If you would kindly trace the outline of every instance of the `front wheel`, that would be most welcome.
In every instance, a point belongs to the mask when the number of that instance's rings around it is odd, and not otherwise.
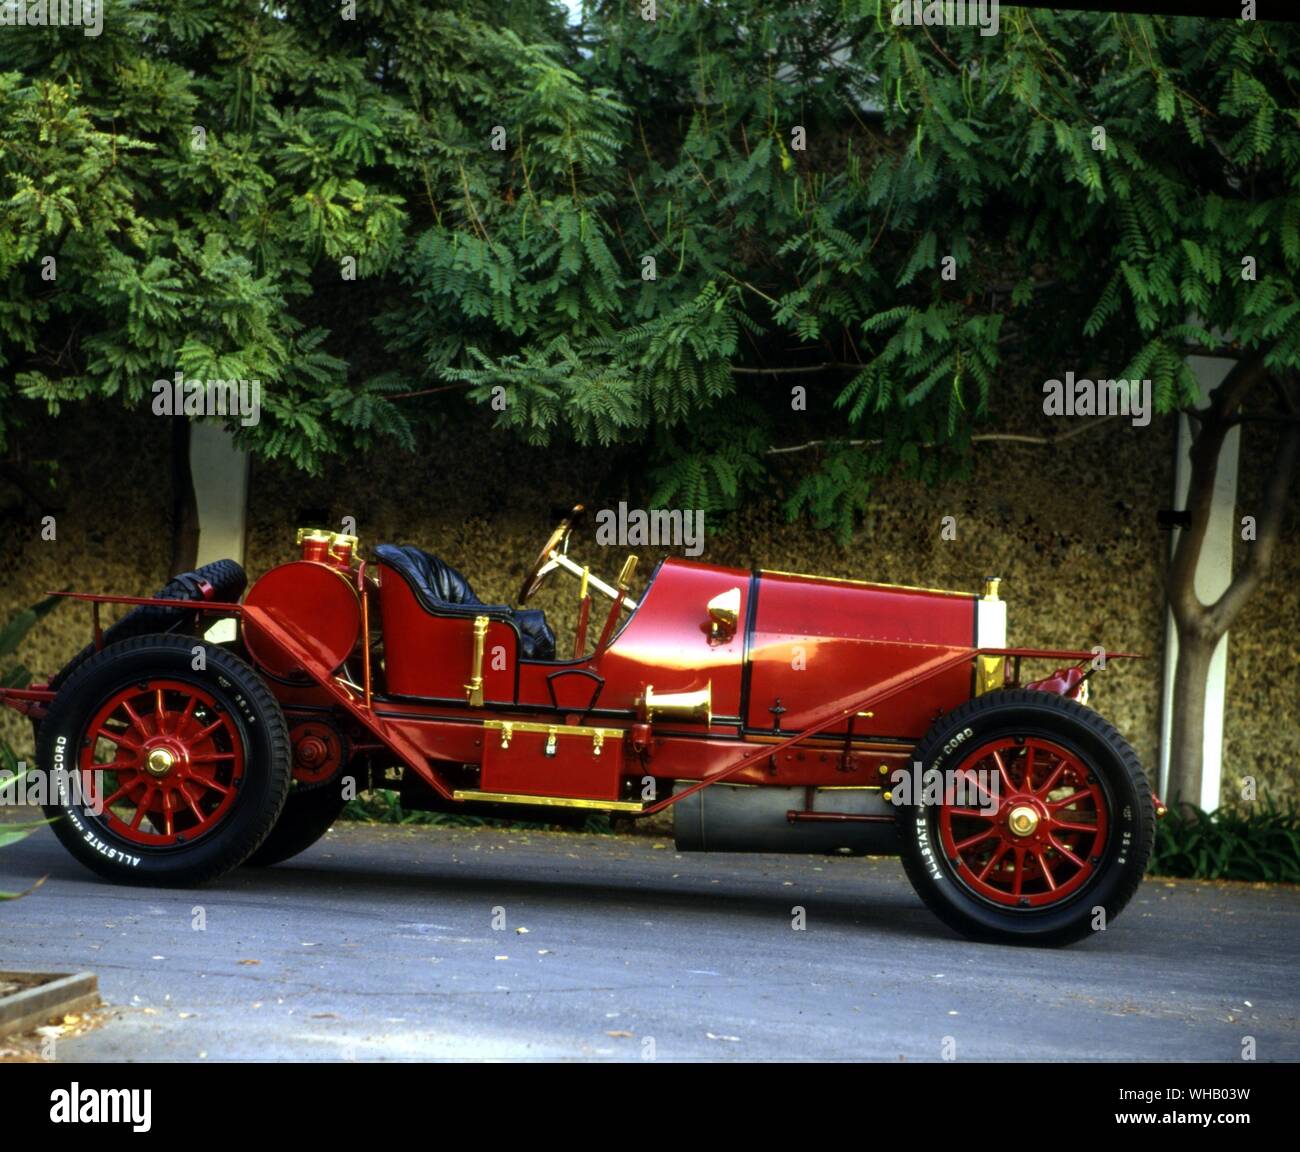
[[[119,882],[186,886],[210,880],[239,865],[265,839],[284,805],[292,770],[288,728],[276,699],[249,665],[220,647],[186,636],[150,635],[110,645],[81,664],[62,687],[40,729],[37,760],[49,780],[51,801],[45,808],[57,836],[75,857],[98,873]]]
[[[1043,692],[1014,689],[993,692],[971,701],[936,722],[917,749],[911,774],[896,789],[904,865],[912,884],[932,910],[951,927],[971,938],[1034,944],[1065,944],[1106,928],[1129,901],[1142,879],[1152,846],[1155,815],[1150,786],[1133,749],[1102,716],[1071,700]]]

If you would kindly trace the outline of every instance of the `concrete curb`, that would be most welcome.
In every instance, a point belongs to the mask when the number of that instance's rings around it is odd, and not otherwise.
[[[43,979],[38,983],[0,998],[0,1037],[25,1031],[59,1018],[68,1013],[98,1006],[100,1002],[97,976],[90,972],[67,974],[0,971],[0,978]]]

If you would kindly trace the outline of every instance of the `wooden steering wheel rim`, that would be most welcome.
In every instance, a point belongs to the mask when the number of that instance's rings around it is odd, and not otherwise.
[[[540,571],[549,560],[551,552],[560,546],[572,530],[574,524],[584,509],[583,504],[577,504],[569,514],[551,533],[536,560],[531,566],[522,583],[517,601],[522,606],[540,589],[546,578]]]

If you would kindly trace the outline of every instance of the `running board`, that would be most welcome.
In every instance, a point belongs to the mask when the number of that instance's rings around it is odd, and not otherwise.
[[[470,790],[455,790],[452,797],[455,801],[472,801],[535,806],[591,809],[640,814],[646,806],[641,802],[557,797],[550,796],[487,792]]]

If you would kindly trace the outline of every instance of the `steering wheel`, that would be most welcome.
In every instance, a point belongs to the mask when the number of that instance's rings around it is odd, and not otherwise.
[[[582,504],[577,504],[551,533],[536,560],[531,566],[522,584],[517,600],[520,605],[525,604],[541,588],[552,569],[547,568],[552,552],[561,548],[566,541],[576,521],[585,508]]]

